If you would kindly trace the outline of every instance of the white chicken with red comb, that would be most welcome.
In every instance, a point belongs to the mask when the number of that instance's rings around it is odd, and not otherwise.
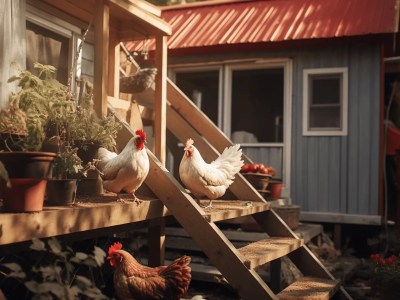
[[[179,170],[180,179],[186,188],[189,189],[194,196],[198,200],[202,197],[207,197],[210,201],[208,207],[212,207],[212,201],[223,196],[228,188],[233,182],[235,176],[240,170],[243,164],[242,155],[242,150],[238,144],[225,148],[221,155],[215,160],[210,163],[205,162],[197,148],[193,145],[194,141],[191,139],[187,139],[184,150],[185,152],[180,163]]]
[[[145,148],[146,134],[143,130],[137,130],[125,147],[119,154],[110,151],[104,148],[99,148],[98,153],[98,169],[102,172],[103,186],[107,191],[117,193],[120,201],[120,193],[126,192],[132,194],[135,202],[140,203],[140,200],[136,197],[135,193],[142,184],[147,176],[149,171],[149,159]]]

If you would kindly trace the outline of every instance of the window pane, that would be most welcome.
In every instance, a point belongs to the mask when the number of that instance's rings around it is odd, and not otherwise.
[[[339,106],[335,106],[337,107],[311,107],[310,112],[310,129],[325,128],[323,129],[332,128],[336,129],[341,128],[340,119],[340,112],[341,110]]]
[[[68,75],[68,66],[69,44],[69,38],[65,37],[30,22],[26,23],[27,28],[26,32],[27,48],[27,60],[26,65],[28,70],[33,71],[33,65],[36,61],[42,64],[52,65],[57,68],[56,79],[62,83],[67,85]]]
[[[231,127],[232,139],[236,142],[283,142],[283,90],[283,68],[275,68],[273,69],[234,70],[232,74],[232,106]]]
[[[341,91],[340,84],[341,81],[339,75],[332,75],[334,76],[328,75],[315,75],[311,76],[310,84],[312,85],[311,94],[311,104],[332,104],[336,103],[336,104],[340,103],[340,95]]]
[[[219,78],[219,73],[218,69],[213,71],[184,72],[176,73],[176,83],[179,88],[216,124],[218,125],[218,112]]]

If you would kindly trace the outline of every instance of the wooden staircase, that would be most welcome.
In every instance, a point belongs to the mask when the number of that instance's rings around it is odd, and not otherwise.
[[[230,190],[239,200],[229,200],[213,201],[213,208],[202,209],[188,192],[177,180],[159,161],[152,152],[148,151],[150,162],[150,171],[145,183],[163,203],[206,255],[214,266],[218,268],[221,273],[242,298],[251,300],[260,299],[352,299],[339,283],[304,244],[276,213],[270,209],[270,205],[247,181],[241,174],[237,174],[234,183],[230,186]],[[228,146],[233,144],[172,82],[168,81],[167,90],[167,127],[179,140],[184,141],[189,137],[193,138],[197,147],[206,161],[212,161]],[[269,238],[255,242],[237,250],[218,227],[218,221],[236,218],[250,215],[269,236]],[[299,280],[282,290],[280,286],[280,259],[286,255],[297,267],[304,276]],[[255,272],[255,267],[271,262],[271,281],[269,285]],[[245,162],[250,162],[250,158],[244,157]],[[127,130],[133,132],[126,123]]]

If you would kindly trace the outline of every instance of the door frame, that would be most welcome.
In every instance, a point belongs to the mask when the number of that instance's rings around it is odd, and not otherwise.
[[[260,147],[282,147],[282,180],[283,182],[282,197],[290,197],[291,158],[291,146],[292,124],[292,60],[288,58],[283,58],[281,59],[267,59],[257,60],[254,62],[237,63],[224,65],[224,93],[223,106],[224,110],[223,129],[225,134],[230,137],[231,135],[231,110],[232,96],[231,92],[232,80],[232,71],[239,70],[249,70],[282,67],[284,75],[283,110],[283,143],[247,143],[243,146]]]
[[[292,117],[292,80],[293,76],[292,65],[292,60],[289,58],[278,58],[272,59],[256,58],[254,59],[213,62],[200,65],[187,63],[189,64],[170,65],[168,69],[168,75],[174,83],[176,76],[176,72],[187,72],[213,70],[219,70],[219,81],[218,118],[218,122],[217,126],[222,129],[225,134],[230,138],[231,110],[231,95],[232,73],[233,70],[245,69],[270,68],[282,67],[284,71],[284,118],[283,143],[263,143],[245,144],[245,146],[258,147],[282,147],[282,178],[283,182],[282,197],[290,197],[291,156]]]

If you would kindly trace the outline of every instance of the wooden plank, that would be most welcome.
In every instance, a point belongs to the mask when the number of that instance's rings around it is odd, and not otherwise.
[[[244,262],[247,267],[251,269],[276,259],[282,257],[304,245],[304,241],[300,239],[288,238],[278,238],[276,237],[262,240],[252,243],[239,249],[239,251],[245,258]]]
[[[108,79],[108,94],[116,98],[119,98],[119,90],[120,68],[119,70],[120,62],[120,47],[119,42],[116,35],[115,29],[110,29],[109,34],[110,32],[109,47],[109,54]]]
[[[167,96],[168,100],[177,112],[194,127],[194,129],[207,139],[220,153],[227,147],[233,145],[230,139],[207,117],[202,111],[198,109],[192,101],[168,78],[167,87]],[[252,162],[248,157],[244,156],[245,162]]]
[[[95,9],[95,20],[94,24],[95,28],[95,43],[94,48],[95,52],[94,71],[95,76],[94,79],[94,107],[95,111],[99,117],[106,116],[107,114],[107,91],[109,46],[109,6],[105,4],[105,0],[98,0]]]
[[[175,109],[170,106],[167,106],[167,127],[177,138],[183,142],[190,137],[194,140],[196,147],[200,152],[205,161],[210,162],[218,157],[221,154],[192,127],[197,121],[193,120],[193,123],[189,123],[180,116]],[[248,200],[256,202],[266,202],[264,198],[256,191],[240,173],[237,173],[233,184],[229,187],[230,191],[239,199]]]
[[[278,294],[278,298],[282,300],[294,300],[292,299],[301,300],[327,300],[331,298],[339,288],[339,281],[335,280],[329,280],[312,277],[302,277],[297,281],[292,284]]]
[[[128,12],[131,16],[132,20],[138,23],[145,31],[151,35],[162,35],[166,36],[171,35],[172,31],[171,26],[166,22],[160,18],[138,7],[126,1],[114,0],[108,0],[113,10],[117,16],[119,11]]]
[[[222,230],[225,236],[231,241],[252,242],[268,238],[269,235],[263,232],[254,232],[234,230]],[[323,232],[323,226],[319,224],[304,224],[300,223],[298,228],[294,232],[299,238],[303,239],[305,244]],[[171,227],[166,227],[166,234],[169,238],[177,236],[182,237],[191,238],[188,234],[183,228]]]
[[[150,161],[150,172],[145,182],[155,194],[160,198],[177,220],[193,238],[193,239],[201,248],[211,261],[221,272],[233,287],[237,289],[238,293],[245,299],[276,299],[276,297],[255,271],[247,269],[242,262],[243,257],[233,246],[214,223],[209,223],[204,217],[202,210],[170,173],[166,170],[151,152],[148,152]]]
[[[164,165],[166,160],[166,86],[167,58],[167,38],[164,36],[158,36],[156,39],[155,61],[156,63],[157,73],[155,79],[155,105],[154,109],[155,113],[154,132],[154,140],[155,154],[159,161]]]
[[[337,213],[315,212],[300,212],[300,220],[308,222],[323,222],[332,223],[349,224],[372,225],[380,226],[382,224],[382,220],[381,216],[377,215],[368,215],[346,214]]]
[[[214,200],[212,203],[212,207],[206,208],[204,209],[205,215],[205,219],[210,222],[214,222],[236,218],[241,216],[250,215],[254,213],[261,212],[265,211],[270,209],[270,204],[261,202],[255,202],[239,200]],[[201,206],[208,204],[210,200],[200,200]]]
[[[43,212],[20,214],[2,213],[0,220],[1,235],[0,236],[0,245],[29,241],[34,237],[41,238],[81,232],[85,231],[137,222],[154,218],[158,218],[169,215],[169,214],[160,200],[144,200],[141,204],[137,205],[129,202],[124,203],[116,202],[117,198],[114,194],[113,196],[93,197],[91,202],[79,203],[74,206],[68,207],[59,207],[45,206]],[[24,230],[19,230],[19,226]]]

